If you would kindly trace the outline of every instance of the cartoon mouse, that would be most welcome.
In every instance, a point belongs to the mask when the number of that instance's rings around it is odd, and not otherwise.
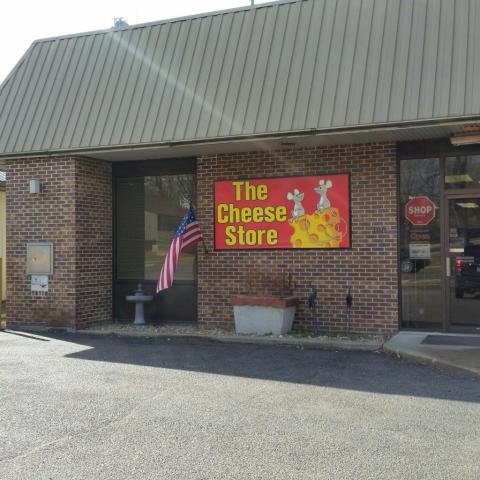
[[[304,197],[304,193],[299,191],[298,189],[294,189],[293,192],[288,192],[287,194],[287,198],[288,200],[292,200],[294,203],[294,208],[292,211],[292,216],[295,221],[300,217],[304,215],[305,215],[305,210],[301,203],[303,201]]]
[[[319,181],[319,186],[313,190],[320,195],[320,199],[317,205],[317,210],[322,213],[324,209],[330,208],[331,204],[327,196],[327,190],[333,186],[332,180],[327,180],[326,183],[323,179]]]

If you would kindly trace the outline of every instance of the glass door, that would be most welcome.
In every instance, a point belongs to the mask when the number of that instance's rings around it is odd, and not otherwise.
[[[480,196],[473,195],[467,196],[447,197],[446,263],[447,316],[447,326],[449,330],[462,330],[476,332],[480,331]]]

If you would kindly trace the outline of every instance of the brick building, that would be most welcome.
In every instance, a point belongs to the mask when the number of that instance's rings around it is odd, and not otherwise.
[[[196,321],[213,326],[232,326],[233,314],[230,299],[238,294],[266,292],[279,295],[278,286],[287,276],[292,293],[300,299],[295,326],[314,330],[392,332],[402,328],[472,331],[480,330],[480,308],[475,301],[480,291],[480,141],[479,45],[480,4],[468,0],[364,1],[297,0],[280,2],[146,24],[35,41],[0,87],[0,158],[7,171],[7,322],[10,327],[53,326],[77,329],[96,323],[132,320],[133,308],[124,298],[139,282],[152,292],[166,251],[189,202],[194,203],[206,243],[182,255],[173,287],[158,294],[146,308],[147,320],[154,322]],[[326,212],[345,219],[335,227],[319,225],[316,234],[306,228],[308,249],[275,241],[236,247],[220,236],[218,201],[221,183],[244,181],[288,186],[274,202],[289,213],[279,231],[289,225],[296,230],[324,213],[321,202],[328,201]],[[34,285],[36,273],[29,248],[49,248],[54,258],[48,276],[48,292]],[[341,176],[349,188],[338,197],[334,180],[329,201],[309,187],[298,194],[307,198],[294,205],[288,196],[295,187],[313,181],[322,186]],[[311,313],[306,300],[312,285],[318,290],[318,309]],[[270,221],[261,213],[258,226],[247,220],[242,224],[256,233]],[[344,299],[349,288],[354,298],[350,313]],[[246,207],[264,209],[263,199]],[[318,239],[330,227],[329,240]]]

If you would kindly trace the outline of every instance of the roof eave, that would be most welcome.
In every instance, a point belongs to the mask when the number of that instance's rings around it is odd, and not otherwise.
[[[260,141],[273,140],[281,138],[298,138],[340,135],[344,137],[353,134],[367,133],[378,134],[378,141],[385,141],[381,138],[387,133],[400,129],[425,129],[431,127],[460,127],[480,123],[480,115],[465,117],[452,117],[414,121],[404,121],[378,124],[344,127],[290,131],[249,135],[240,135],[187,140],[116,145],[48,150],[39,150],[24,152],[18,152],[0,153],[0,160],[12,159],[26,157],[49,156],[82,155],[88,155],[92,156],[97,153],[110,152],[140,151],[149,149],[182,147],[187,146],[204,146],[209,144],[216,145],[223,143],[239,143],[249,141]],[[346,141],[342,143],[348,144],[350,142]]]

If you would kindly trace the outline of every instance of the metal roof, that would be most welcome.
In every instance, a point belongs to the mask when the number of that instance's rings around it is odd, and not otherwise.
[[[325,131],[369,125],[388,125],[480,116],[480,2],[475,0],[299,0],[286,1],[123,28],[35,41],[0,88],[0,155],[89,150],[108,147],[154,145],[299,132]]]

